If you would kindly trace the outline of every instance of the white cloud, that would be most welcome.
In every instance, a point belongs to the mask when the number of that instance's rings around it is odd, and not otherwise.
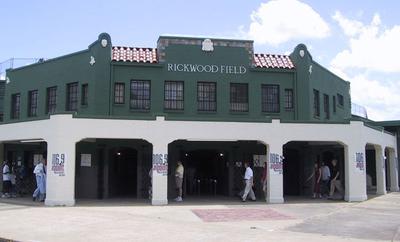
[[[339,25],[345,35],[349,38],[348,42],[348,46],[336,55],[331,62],[331,70],[343,78],[351,82],[351,91],[352,101],[367,108],[369,118],[373,120],[400,120],[400,81],[398,75],[400,71],[400,62],[396,59],[400,52],[398,45],[400,42],[400,26],[396,25],[390,28],[384,28],[379,14],[375,14],[369,24],[344,17],[340,12],[336,12],[332,17]],[[390,80],[386,79],[390,76]]]
[[[259,44],[267,44],[276,45],[295,39],[306,39],[323,38],[329,36],[330,32],[330,29],[328,25],[317,12],[308,5],[297,0],[273,0],[261,4],[258,9],[252,12],[251,17],[251,23],[248,30],[244,32],[243,28],[240,30],[246,38],[252,39]]]
[[[336,12],[333,18],[339,25],[342,29],[345,35],[349,37],[349,47],[338,53],[331,63],[332,66],[342,69],[355,68],[362,68],[375,71],[390,72],[400,72],[400,61],[398,61],[398,57],[400,54],[400,48],[398,48],[398,43],[400,43],[400,25],[396,25],[391,28],[386,29],[382,26],[380,17],[377,13],[375,15],[370,23],[366,25],[361,22],[344,17],[340,12]]]

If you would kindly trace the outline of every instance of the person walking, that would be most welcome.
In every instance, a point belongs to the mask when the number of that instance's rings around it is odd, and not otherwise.
[[[335,189],[337,189],[341,195],[342,196],[343,196],[342,191],[342,187],[340,178],[340,174],[336,159],[333,159],[332,162],[332,179],[330,185],[330,193],[328,198],[331,199],[332,199],[335,191]]]
[[[45,191],[45,166],[43,162],[42,161],[38,161],[40,162],[35,166],[33,173],[35,174],[37,187],[34,192],[33,195],[33,201],[37,201],[36,200],[40,201],[44,201]]]
[[[2,171],[3,175],[3,191],[2,198],[10,198],[11,186],[11,172],[10,165],[8,161],[5,161]]]
[[[314,166],[314,170],[310,177],[305,181],[307,181],[314,177],[314,183],[313,194],[313,198],[321,198],[320,188],[320,184],[322,173],[321,169],[318,162],[315,162]]]
[[[177,161],[177,167],[175,171],[175,176],[176,186],[178,193],[178,195],[175,201],[180,202],[182,202],[183,201],[182,196],[182,192],[183,192],[182,188],[184,173],[184,166],[183,166],[181,161]]]
[[[265,198],[266,201],[267,199],[267,184],[268,166],[266,161],[264,164],[263,173],[261,178],[261,182],[262,190],[264,194]]]
[[[257,200],[256,199],[254,192],[252,188],[253,184],[253,171],[250,167],[249,162],[246,161],[244,164],[246,169],[245,172],[244,179],[245,183],[245,187],[244,192],[242,198],[242,202],[245,202],[247,198],[248,194],[249,195],[251,200],[253,201]]]
[[[321,191],[323,197],[324,195],[325,199],[329,194],[330,188],[330,184],[329,186],[331,174],[329,166],[324,162],[322,162],[322,166],[321,168],[322,172],[321,183]]]

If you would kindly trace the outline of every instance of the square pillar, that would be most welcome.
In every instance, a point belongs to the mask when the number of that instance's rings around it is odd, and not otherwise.
[[[399,191],[398,176],[398,159],[396,156],[396,151],[393,149],[389,149],[389,162],[390,180],[390,191],[394,192],[398,192]]]
[[[164,205],[168,204],[168,144],[161,144],[153,143],[153,147],[152,170],[152,199],[151,201],[152,205]]]
[[[5,159],[4,150],[4,144],[2,143],[0,143],[0,167],[3,167]],[[3,183],[4,182],[0,182],[0,191],[3,191]],[[2,181],[2,168],[0,172],[1,181]]]
[[[46,172],[47,176],[46,181],[46,196],[45,205],[52,206],[73,206],[75,203],[75,173],[76,153],[75,155],[76,144],[75,140],[60,136],[56,136],[55,138],[47,141],[47,163]]]
[[[383,152],[383,150],[381,146],[375,145],[375,150],[376,158],[375,156],[376,164],[376,173],[377,191],[377,195],[382,195],[386,194],[386,179],[385,162]]]
[[[354,202],[363,201],[367,200],[366,175],[365,147],[365,145],[357,144],[349,144],[344,147],[344,158],[345,186],[345,190],[344,199],[349,202]],[[343,186],[343,180],[342,183]]]
[[[267,163],[268,167],[267,182],[267,203],[284,203],[283,192],[283,158],[282,154],[283,150],[283,145],[277,144],[269,145],[267,152]]]

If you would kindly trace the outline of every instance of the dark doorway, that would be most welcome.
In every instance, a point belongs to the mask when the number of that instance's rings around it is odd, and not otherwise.
[[[225,160],[226,158],[224,154],[216,150],[208,150],[196,150],[183,154],[184,159],[184,163],[186,166],[186,174],[185,178],[186,182],[184,191],[186,195],[227,195],[228,189],[227,185],[228,173],[225,167]]]
[[[300,195],[301,188],[300,185],[301,163],[302,159],[300,159],[299,155],[300,155],[298,150],[289,148],[285,148],[283,152],[283,155],[285,158],[283,162],[283,179],[284,195]]]
[[[111,197],[136,197],[137,193],[137,150],[130,148],[117,148],[119,149],[114,149],[110,152],[110,156],[109,179],[109,193]]]

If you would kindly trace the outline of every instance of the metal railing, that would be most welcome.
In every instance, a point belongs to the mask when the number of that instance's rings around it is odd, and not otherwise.
[[[351,105],[351,114],[357,116],[368,119],[368,116],[366,108],[362,106],[352,102]]]
[[[0,80],[4,80],[5,79],[6,71],[7,69],[11,69],[20,67],[32,64],[46,60],[43,58],[11,58],[1,62],[0,63]]]

